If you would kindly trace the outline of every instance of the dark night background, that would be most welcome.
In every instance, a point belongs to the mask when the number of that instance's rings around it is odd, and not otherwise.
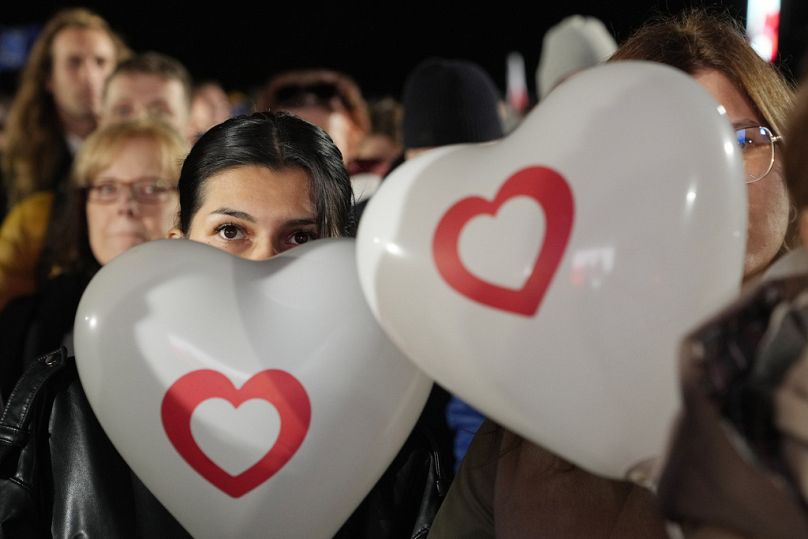
[[[171,54],[183,62],[197,79],[217,79],[229,90],[251,91],[274,73],[292,67],[330,67],[350,73],[358,82],[367,96],[398,95],[407,72],[428,55],[471,59],[482,65],[505,91],[505,58],[509,51],[519,51],[524,57],[529,91],[534,92],[534,77],[544,32],[567,15],[578,13],[601,18],[619,42],[646,19],[657,14],[676,12],[687,6],[702,5],[724,9],[744,21],[746,0],[708,1],[666,0],[650,1],[626,0],[535,2],[480,2],[477,8],[470,2],[394,2],[367,4],[333,2],[323,5],[302,1],[215,1],[212,8],[203,8],[200,3],[145,2],[4,2],[0,10],[0,27],[42,23],[59,7],[84,4],[103,15],[136,51],[151,49]],[[808,43],[808,3],[803,0],[782,0],[781,36],[779,65],[793,78],[799,73],[803,51]],[[0,72],[0,83],[6,91],[16,85],[16,72]]]

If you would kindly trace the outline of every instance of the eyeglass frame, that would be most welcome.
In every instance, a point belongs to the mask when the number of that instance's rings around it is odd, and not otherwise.
[[[737,136],[739,131],[750,129],[763,129],[769,134],[771,153],[770,161],[765,173],[751,180],[745,178],[745,183],[749,184],[757,182],[770,174],[773,168],[776,159],[775,154],[775,145],[782,142],[785,138],[781,135],[776,135],[769,127],[761,125],[749,125],[747,126],[735,127],[734,130]]]
[[[131,182],[122,181],[111,179],[103,179],[99,182],[94,184],[84,186],[80,188],[85,197],[86,201],[98,204],[105,205],[113,204],[118,201],[122,193],[128,190],[133,199],[139,203],[150,205],[158,204],[165,201],[164,196],[177,191],[177,186],[172,184],[164,179],[157,177],[144,177]],[[135,187],[139,184],[143,185],[148,182],[154,185],[159,185],[163,190],[152,200],[142,198]],[[105,185],[114,185],[117,191],[114,197],[107,200],[92,197],[92,193],[100,187]]]

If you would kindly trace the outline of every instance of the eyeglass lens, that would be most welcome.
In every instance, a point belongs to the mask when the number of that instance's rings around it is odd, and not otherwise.
[[[772,133],[768,128],[760,126],[741,128],[736,130],[737,141],[744,161],[746,176],[746,182],[749,183],[756,181],[764,177],[771,171],[774,161],[774,145]]]
[[[162,180],[156,179],[145,179],[130,183],[111,180],[102,180],[95,184],[89,187],[89,200],[94,202],[109,203],[116,201],[122,193],[128,190],[137,202],[148,203],[155,203],[164,201],[168,193],[172,191],[172,187]]]

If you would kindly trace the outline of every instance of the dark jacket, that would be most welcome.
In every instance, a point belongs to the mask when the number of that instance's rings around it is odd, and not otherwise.
[[[94,538],[189,537],[184,529],[140,481],[124,461],[105,434],[91,409],[72,363],[67,370],[50,410],[49,445],[50,472],[40,486],[45,492],[39,514],[46,515],[52,510],[51,531],[55,538],[81,537]],[[337,538],[404,539],[425,537],[450,481],[450,476],[430,427],[423,416],[385,473],[337,534]],[[88,280],[73,275],[64,275],[45,284],[38,295],[15,299],[0,316],[0,367],[3,397],[7,397],[23,368],[39,355],[59,348],[72,328],[79,300]],[[441,396],[439,388],[433,391],[433,399]]]
[[[181,526],[146,488],[126,464],[107,437],[92,411],[80,383],[74,364],[66,369],[50,412],[48,450],[39,462],[50,467],[50,473],[42,473],[37,488],[41,489],[39,515],[52,514],[50,531],[54,538],[93,537],[139,538],[152,537],[190,537]],[[18,299],[9,304],[0,316],[0,354],[4,403],[21,372],[39,355],[59,348],[72,328],[77,306],[89,278],[65,274],[47,282],[39,294]]]

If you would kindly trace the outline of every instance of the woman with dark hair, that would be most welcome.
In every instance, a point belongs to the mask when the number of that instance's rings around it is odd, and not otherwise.
[[[338,149],[323,130],[290,114],[266,112],[228,120],[205,133],[194,146],[183,166],[179,182],[180,208],[178,227],[171,231],[170,237],[183,237],[209,244],[244,258],[265,259],[307,241],[324,237],[353,236],[355,232],[350,181]]]
[[[170,237],[197,240],[246,259],[262,260],[309,241],[327,237],[349,237],[355,234],[351,184],[340,153],[335,144],[321,128],[283,112],[262,112],[230,119],[212,128],[197,141],[183,164],[179,182],[180,211],[177,228],[172,229]],[[407,539],[426,535],[444,492],[441,487],[449,483],[442,464],[444,457],[434,439],[434,429],[424,413],[390,466],[337,534],[336,538]]]
[[[183,164],[176,194],[172,184],[154,183],[160,172],[120,174],[108,172],[104,166],[90,168],[91,179],[79,192],[87,194],[89,235],[74,252],[92,251],[85,277],[137,241],[133,233],[99,235],[95,243],[89,205],[93,203],[129,210],[139,201],[171,203],[168,214],[161,213],[161,238],[180,199],[179,225],[169,235],[203,242],[245,259],[262,260],[313,239],[354,235],[350,182],[339,151],[323,130],[289,114],[268,112],[233,118],[211,129],[198,140]],[[53,495],[52,506],[40,508],[33,526],[48,528],[55,537],[185,537],[184,530],[129,469],[102,430],[89,405],[73,368],[68,386],[58,389],[50,415],[49,435],[43,445],[34,450],[53,454],[53,478],[44,489]],[[366,537],[376,539],[422,537],[436,512],[442,477],[435,446],[424,426],[417,425],[390,466],[336,536],[342,538]],[[0,503],[0,530],[6,529],[8,515]],[[8,478],[0,471],[0,487],[10,488]],[[61,343],[58,339],[41,352],[48,352]],[[8,467],[0,451],[0,470]],[[52,512],[52,523],[41,517]],[[325,489],[323,496],[340,495]],[[136,158],[130,166],[149,160]],[[173,158],[174,173],[179,160]],[[45,312],[45,321],[54,318]]]
[[[435,522],[430,538],[463,537],[666,537],[665,521],[652,491],[642,487],[655,482],[654,469],[637,469],[634,482],[609,480],[591,474],[494,423],[486,422],[480,429]],[[781,173],[783,130],[794,97],[787,81],[751,49],[738,23],[728,18],[696,10],[647,23],[617,49],[609,61],[642,60],[668,64],[693,76],[724,109],[736,132],[745,166],[748,201],[748,238],[744,266],[744,282],[749,283],[761,275],[786,248],[789,225],[789,196]]]

